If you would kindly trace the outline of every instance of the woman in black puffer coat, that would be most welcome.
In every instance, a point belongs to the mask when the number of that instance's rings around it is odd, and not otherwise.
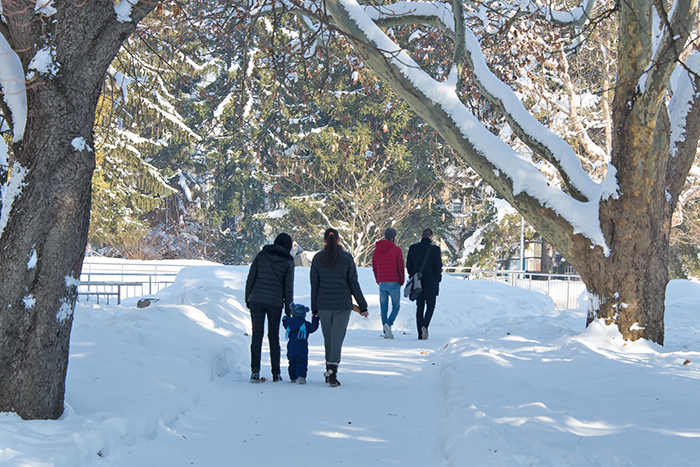
[[[287,315],[291,314],[290,306],[293,302],[294,272],[294,262],[290,253],[292,246],[292,239],[287,233],[280,233],[271,245],[266,245],[255,257],[250,267],[246,282],[245,297],[246,306],[250,309],[252,324],[251,355],[251,382],[256,383],[260,381],[260,371],[261,351],[266,315],[268,322],[268,336],[273,382],[281,381],[279,330],[282,308]]]
[[[329,227],[324,234],[325,249],[316,254],[312,261],[310,272],[311,294],[311,308],[314,315],[319,314],[324,339],[326,366],[325,378],[332,388],[341,384],[337,379],[337,374],[341,356],[341,350],[349,320],[353,309],[352,296],[356,300],[362,316],[368,317],[368,306],[360,287],[355,263],[352,256],[340,247],[337,230]]]

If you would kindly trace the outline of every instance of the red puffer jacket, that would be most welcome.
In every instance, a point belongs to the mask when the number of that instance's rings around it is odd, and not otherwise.
[[[404,259],[401,248],[389,240],[381,240],[375,243],[375,250],[372,257],[372,265],[375,278],[377,283],[386,282],[397,282],[401,285],[404,285],[405,275]]]

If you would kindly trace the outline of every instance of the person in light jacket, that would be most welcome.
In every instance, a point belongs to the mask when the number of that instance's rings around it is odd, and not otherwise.
[[[268,336],[273,382],[281,381],[279,331],[282,309],[288,317],[291,313],[290,307],[293,302],[294,280],[294,262],[290,253],[292,246],[292,239],[287,233],[281,233],[275,239],[273,245],[266,245],[255,257],[250,267],[246,282],[245,297],[246,306],[250,309],[252,325],[251,352],[251,382],[255,383],[260,382],[260,371],[261,351],[264,329],[265,317],[268,322]]]
[[[341,385],[337,378],[338,366],[341,360],[341,351],[353,305],[352,298],[356,300],[361,316],[368,317],[367,304],[360,287],[355,263],[351,255],[340,247],[338,231],[329,227],[324,234],[325,247],[313,257],[310,270],[311,296],[311,309],[314,314],[319,314],[324,341],[326,366],[324,376],[332,388]]]

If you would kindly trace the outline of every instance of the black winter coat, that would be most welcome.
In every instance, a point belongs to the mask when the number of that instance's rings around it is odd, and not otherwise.
[[[290,306],[293,302],[294,282],[294,265],[292,256],[282,247],[278,245],[266,245],[255,257],[250,267],[246,282],[245,301],[247,306],[252,302],[265,304],[280,308],[284,306],[285,312],[291,313]]]
[[[422,238],[420,242],[410,246],[407,257],[407,271],[410,278],[415,273],[419,271],[424,260],[426,253],[430,254],[428,258],[422,273],[421,284],[423,289],[423,293],[428,296],[433,295],[438,295],[439,291],[439,284],[441,280],[442,262],[440,248],[432,243],[429,238]]]
[[[332,268],[326,268],[322,263],[323,251],[317,253],[313,258],[310,270],[311,294],[311,308],[314,313],[320,310],[352,310],[352,297],[354,297],[361,311],[367,311],[368,306],[359,285],[356,266],[352,257],[348,252],[340,250],[338,263]]]

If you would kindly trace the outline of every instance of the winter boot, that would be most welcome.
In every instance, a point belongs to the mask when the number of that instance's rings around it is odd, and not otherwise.
[[[260,379],[259,372],[252,372],[250,380],[251,383],[260,383]]]
[[[325,383],[330,383],[329,379],[330,373],[330,366],[327,362],[326,365],[326,370],[323,375],[324,375],[325,379]]]
[[[336,387],[340,386],[340,382],[337,379],[337,377],[338,365],[332,364],[327,365],[329,366],[328,373],[329,373],[328,380],[330,387]]]
[[[272,381],[274,382],[278,382],[282,381],[282,378],[280,374],[273,374],[273,378]]]

